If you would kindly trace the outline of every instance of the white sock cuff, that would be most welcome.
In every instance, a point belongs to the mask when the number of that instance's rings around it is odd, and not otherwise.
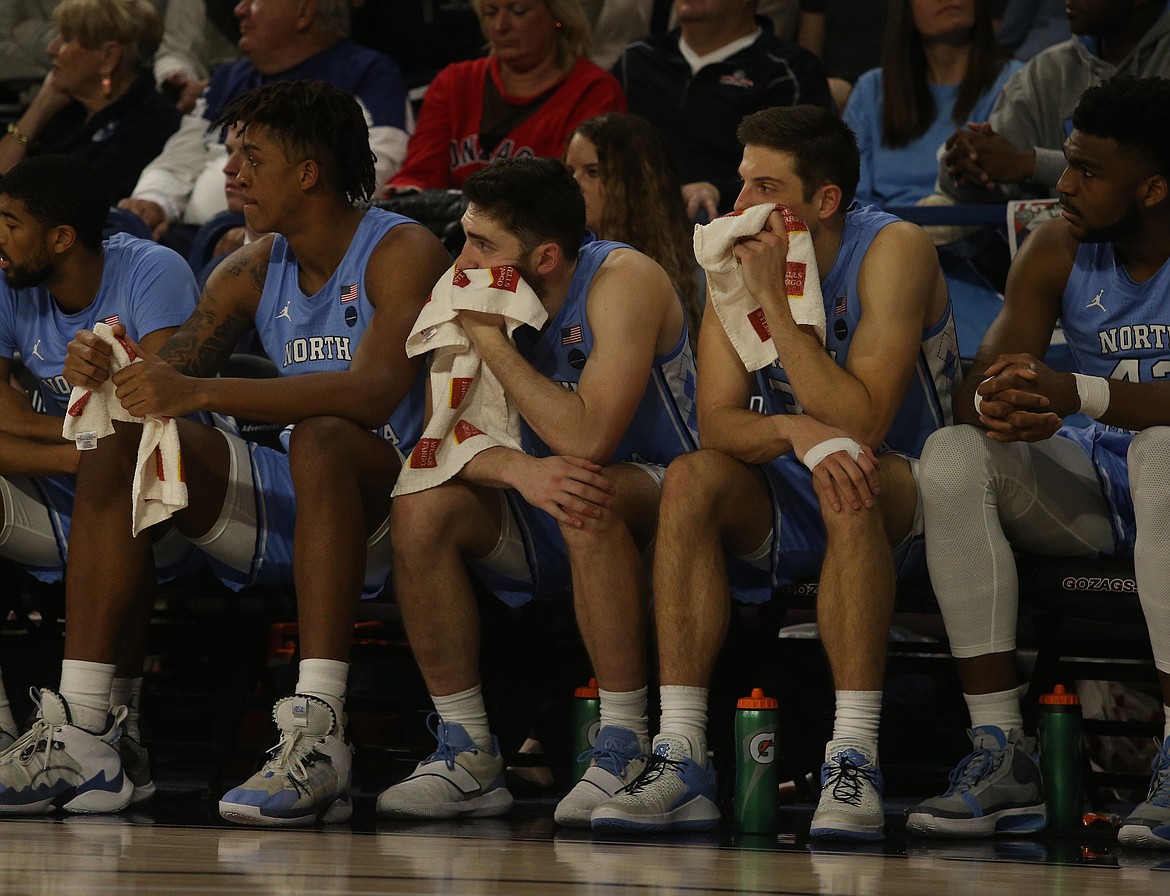
[[[837,690],[835,694],[836,706],[832,740],[855,740],[877,745],[881,714],[882,691]]]
[[[60,688],[59,692],[69,706],[74,724],[86,730],[97,732],[103,730],[110,707],[109,698],[116,670],[116,665],[65,659],[62,664]]]
[[[349,666],[347,662],[318,658],[301,659],[298,666],[298,679],[296,692],[317,695],[326,695],[343,702],[346,695]]]
[[[484,749],[490,749],[491,743],[490,730],[482,693],[482,685],[478,684],[473,687],[451,695],[443,696],[431,695],[431,699],[440,718],[447,723],[454,723],[463,727],[471,739]]]
[[[649,731],[647,710],[648,688],[644,687],[630,691],[609,691],[599,688],[600,712],[600,726],[613,725],[633,731],[636,735],[647,736]]]
[[[972,728],[996,726],[1006,733],[1013,729],[1022,729],[1023,725],[1019,687],[1006,690],[983,694],[963,694],[970,715]]]

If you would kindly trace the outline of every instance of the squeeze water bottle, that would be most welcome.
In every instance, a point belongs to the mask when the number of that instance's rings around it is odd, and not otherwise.
[[[1079,699],[1075,692],[1068,692],[1063,685],[1056,684],[1052,693],[1039,696],[1039,721],[1040,763],[1047,808],[1049,829],[1056,831],[1073,831],[1080,827],[1083,808],[1082,793],[1082,715]]]
[[[776,816],[778,796],[778,770],[775,761],[776,751],[775,747],[779,716],[776,699],[765,696],[762,689],[754,688],[751,696],[738,699],[735,725],[737,745],[736,788],[734,811],[736,827],[742,833],[769,833],[776,831]]]
[[[596,679],[591,677],[587,686],[575,688],[572,706],[573,744],[574,768],[574,780],[579,780],[590,766],[587,754],[583,760],[582,755],[586,754],[594,748],[600,724],[600,705],[599,692]]]

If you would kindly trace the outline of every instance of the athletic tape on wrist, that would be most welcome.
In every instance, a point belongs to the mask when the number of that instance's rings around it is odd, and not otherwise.
[[[861,452],[861,446],[853,439],[846,437],[836,437],[825,440],[813,446],[805,455],[803,461],[810,471],[815,470],[816,466],[829,455],[835,452],[843,450],[847,451],[855,461]]]
[[[1110,392],[1108,380],[1103,377],[1073,373],[1078,395],[1080,399],[1080,412],[1094,419],[1099,419],[1106,411],[1110,402]]]
[[[977,389],[974,395],[974,404],[977,414],[981,414],[982,397]],[[979,385],[985,383],[995,377],[986,377]]]

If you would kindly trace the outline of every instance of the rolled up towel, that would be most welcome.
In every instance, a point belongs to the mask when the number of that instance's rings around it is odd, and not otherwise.
[[[777,360],[777,354],[763,310],[746,287],[740,265],[732,250],[739,239],[761,233],[769,214],[777,208],[782,212],[789,243],[787,258],[786,289],[794,321],[799,325],[813,326],[823,344],[825,335],[826,317],[812,238],[803,220],[781,205],[762,204],[718,218],[705,225],[695,225],[694,248],[697,261],[706,270],[711,302],[725,331],[748,371],[755,371]]]
[[[132,533],[136,536],[143,530],[170,517],[174,512],[187,507],[188,499],[177,426],[173,418],[153,415],[138,417],[125,410],[116,396],[112,375],[124,367],[138,360],[128,342],[115,336],[107,322],[98,322],[92,331],[113,349],[109,377],[96,391],[73,387],[63,427],[63,437],[74,440],[79,450],[89,450],[97,447],[97,440],[114,432],[113,421],[143,423],[143,431],[140,439],[132,488]]]
[[[411,357],[433,350],[429,375],[432,407],[430,420],[399,476],[392,495],[408,494],[434,487],[453,477],[479,452],[497,445],[521,450],[519,414],[508,400],[499,381],[484,363],[456,318],[462,309],[502,315],[509,336],[522,324],[540,328],[548,316],[538,297],[513,267],[461,270],[454,266],[439,279],[407,339],[406,352]]]

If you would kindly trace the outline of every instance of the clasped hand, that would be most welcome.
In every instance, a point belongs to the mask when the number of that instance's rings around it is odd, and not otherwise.
[[[115,394],[125,410],[136,416],[182,416],[196,410],[190,380],[157,356],[145,350],[126,335],[124,326],[116,323],[112,329],[115,336],[121,337],[137,360],[111,375],[113,348],[90,330],[80,330],[68,345],[63,374],[70,385],[91,390],[100,388],[103,383],[111,379],[115,386]]]

